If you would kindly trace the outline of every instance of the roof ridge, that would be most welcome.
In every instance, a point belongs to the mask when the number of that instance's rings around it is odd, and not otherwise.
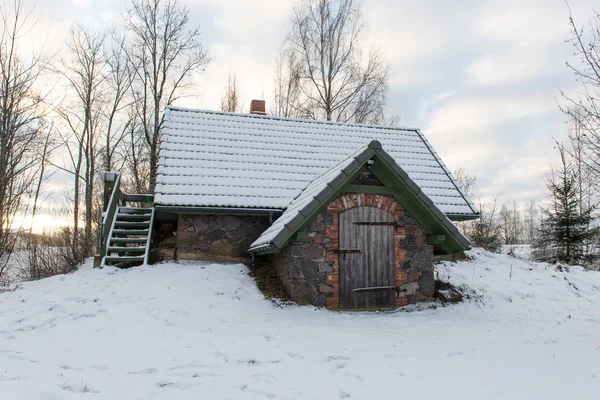
[[[391,140],[400,142],[403,141],[408,141],[418,143],[423,143],[421,138],[417,139],[398,139],[397,136],[391,136]],[[183,137],[197,138],[199,136],[185,135],[180,135],[169,133],[170,136]],[[190,131],[197,132],[205,132],[224,133],[213,130],[202,130],[199,129]],[[164,130],[172,130],[185,131],[185,129],[170,126]],[[267,138],[271,136],[259,134],[245,134],[248,136],[254,136],[265,137]],[[304,140],[296,137],[286,137],[287,139],[298,140]],[[331,134],[327,136],[337,136],[344,137],[344,135],[338,134]],[[278,132],[274,129],[261,129],[267,131],[271,131]],[[232,139],[218,138],[221,140],[235,140],[237,139]],[[224,132],[228,134],[234,135],[234,133]],[[207,125],[210,126],[221,126],[219,125]],[[256,140],[255,142],[260,143],[264,143]],[[267,141],[266,143],[271,143],[271,141]],[[299,144],[301,146],[309,146],[305,145]],[[368,140],[366,136],[364,140]],[[192,125],[192,123],[186,123]],[[285,142],[280,144],[286,144]],[[360,139],[359,137],[355,139]]]
[[[223,115],[235,117],[257,118],[256,119],[296,122],[314,124],[319,124],[331,126],[358,127],[362,127],[380,129],[385,129],[409,131],[417,131],[419,128],[369,124],[363,124],[343,122],[306,119],[274,116],[268,115],[257,115],[253,114],[229,112],[201,109],[187,108],[169,105],[166,108],[171,110],[185,112],[191,112],[205,114]]]
[[[287,156],[280,155],[272,156],[274,155],[252,154],[248,154],[250,155],[260,157],[265,157],[274,158],[272,157],[290,159],[313,160],[322,160],[319,158],[303,158]],[[172,150],[165,148],[166,151],[173,151],[190,153],[197,153],[197,150],[179,149],[174,149]],[[225,152],[215,151],[210,154],[218,154],[237,155],[230,152]],[[316,154],[331,155],[331,153],[309,152],[301,152],[304,154],[308,153],[312,154]],[[426,161],[431,161],[420,158],[412,157],[405,157],[405,159],[410,159]],[[428,153],[406,152],[409,154],[426,154]],[[322,159],[326,160],[331,159],[331,157],[323,157]],[[293,152],[293,150],[283,150],[289,152]],[[172,157],[170,158],[182,159],[178,157]],[[218,146],[205,145],[211,147],[216,147]]]

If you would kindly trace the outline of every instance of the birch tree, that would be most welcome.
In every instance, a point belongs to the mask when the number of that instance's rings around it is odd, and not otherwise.
[[[384,118],[383,113],[388,77],[388,67],[381,54],[373,48],[364,58],[361,43],[364,26],[362,19],[360,2],[356,0],[299,0],[294,12],[285,51],[286,57],[292,57],[296,62],[299,84],[302,100],[300,113],[305,117],[330,121],[364,123],[378,123]]]
[[[232,74],[230,73],[228,77],[227,85],[224,93],[221,99],[221,110],[227,112],[242,112],[241,96],[238,85],[237,80],[236,74]]]
[[[125,51],[126,46],[125,39],[113,32],[104,56],[105,62],[105,85],[104,106],[102,110],[105,121],[103,147],[101,151],[104,171],[120,170],[124,162],[115,163],[115,155],[122,155],[119,151],[127,136],[132,120],[127,117],[126,110],[131,105],[130,92],[133,76],[133,72]]]
[[[300,70],[301,66],[298,61],[296,52],[283,50],[277,58],[276,63],[276,72],[274,82],[274,99],[272,113],[277,116],[284,117],[303,117],[301,101],[301,87]]]
[[[566,62],[567,67],[572,71],[580,85],[580,89],[574,94],[562,92],[565,103],[561,108],[574,122],[579,130],[578,137],[582,146],[581,158],[586,164],[595,177],[594,182],[600,182],[600,50],[600,14],[596,13],[587,25],[580,26],[576,23],[573,14],[569,13],[569,23],[571,31],[571,37],[568,41],[572,46],[574,59]],[[600,185],[595,185],[596,194],[600,188]]]
[[[524,232],[526,243],[531,244],[536,240],[539,224],[539,213],[537,204],[534,200],[530,200],[527,205],[525,211],[525,215],[523,221],[524,228]]]
[[[60,73],[67,83],[67,103],[57,110],[63,121],[63,129],[60,137],[66,145],[68,156],[67,166],[59,167],[73,175],[74,192],[73,199],[73,239],[72,248],[75,256],[81,251],[80,257],[91,255],[93,242],[92,235],[95,180],[97,169],[97,164],[103,108],[103,94],[105,78],[104,69],[106,65],[103,50],[106,38],[106,33],[90,31],[80,25],[71,28],[71,36],[67,44],[69,57],[61,61]],[[84,230],[82,248],[79,242],[79,229],[81,194],[83,186],[84,214]]]
[[[127,48],[128,59],[134,71],[133,94],[136,104],[135,108],[143,137],[148,148],[149,160],[149,192],[154,191],[161,138],[164,108],[183,96],[193,85],[193,74],[203,68],[209,61],[207,52],[200,40],[200,28],[191,26],[188,9],[182,6],[175,0],[134,0],[125,17],[126,28],[129,38],[129,44]]]

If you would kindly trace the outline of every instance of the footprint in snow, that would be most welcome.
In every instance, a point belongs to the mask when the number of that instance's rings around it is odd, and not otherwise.
[[[328,361],[346,361],[350,360],[350,358],[345,356],[330,356],[325,360]]]
[[[190,363],[191,364],[186,364],[174,366],[167,369],[169,371],[174,371],[187,369],[200,368],[211,368],[216,366],[212,365],[214,366],[200,364],[196,364]]]
[[[80,368],[76,368],[68,366],[70,365],[63,364],[58,367],[65,370],[70,370],[79,371],[83,370]]]
[[[14,381],[21,380],[21,377],[19,376],[0,376],[0,382],[10,381]]]
[[[271,384],[275,382],[275,378],[274,377],[270,375],[259,374],[256,374],[249,376],[253,379],[257,381],[263,382]]]
[[[157,369],[151,368],[147,368],[139,371],[133,371],[126,373],[129,375],[145,375],[152,374],[158,372]]]
[[[156,385],[160,388],[173,388],[182,389],[184,390],[192,388],[193,386],[197,386],[198,385],[189,383],[181,382],[157,382]]]
[[[17,355],[8,354],[6,357],[11,359],[16,360],[28,362],[33,364],[37,364],[40,362],[37,360],[28,358]]]
[[[239,386],[239,388],[242,392],[245,392],[257,394],[265,396],[266,398],[273,399],[276,397],[274,393],[267,392],[250,389],[247,384],[246,384]]]
[[[68,384],[64,383],[61,387],[63,390],[75,393],[98,393],[100,392],[91,388],[86,384]]]
[[[347,372],[343,374],[346,376],[352,378],[358,381],[362,382],[364,381],[362,377],[357,374]]]
[[[235,362],[239,364],[243,364],[245,363],[249,365],[253,365],[270,364],[277,364],[281,362],[281,360],[277,359],[273,360],[261,361],[254,359],[241,359]]]
[[[294,358],[305,359],[304,357],[295,352],[289,352],[288,355],[290,358]]]
[[[104,371],[109,369],[108,367],[99,365],[93,365],[89,367],[89,368],[101,371]]]

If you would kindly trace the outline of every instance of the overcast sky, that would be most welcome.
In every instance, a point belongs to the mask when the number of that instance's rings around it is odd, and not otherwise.
[[[565,118],[558,108],[560,89],[571,91],[577,86],[574,77],[564,64],[573,51],[564,41],[569,38],[568,9],[564,0],[454,0],[364,0],[363,7],[367,46],[378,46],[389,62],[392,74],[388,99],[389,114],[400,115],[403,126],[420,127],[451,170],[463,166],[476,175],[481,197],[485,201],[502,194],[501,201],[541,199],[543,186],[541,175],[556,158],[551,137],[562,138],[566,129]],[[293,4],[293,0],[179,0],[190,10],[192,22],[200,27],[212,61],[204,73],[198,76],[200,97],[185,100],[179,105],[216,110],[229,72],[237,73],[245,104],[253,98],[271,99],[275,58],[285,35]],[[125,0],[36,0],[41,20],[31,36],[35,43],[46,41],[48,49],[59,52],[68,34],[69,25],[79,22],[100,28],[108,24],[119,24],[125,8]],[[593,13],[591,0],[571,0],[570,5],[579,25],[587,23]]]

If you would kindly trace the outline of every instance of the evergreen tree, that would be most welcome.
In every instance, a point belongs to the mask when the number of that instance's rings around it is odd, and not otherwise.
[[[547,182],[547,187],[549,191],[551,206],[547,208],[542,208],[542,220],[538,237],[534,245],[536,260],[554,263],[559,262],[569,264],[591,265],[598,260],[598,254],[586,254],[586,244],[598,238],[600,232],[597,226],[593,226],[595,209],[591,207],[585,207],[580,198],[578,188],[578,179],[576,170],[566,157],[564,149],[561,145],[557,145],[562,159],[560,168],[552,173]]]

